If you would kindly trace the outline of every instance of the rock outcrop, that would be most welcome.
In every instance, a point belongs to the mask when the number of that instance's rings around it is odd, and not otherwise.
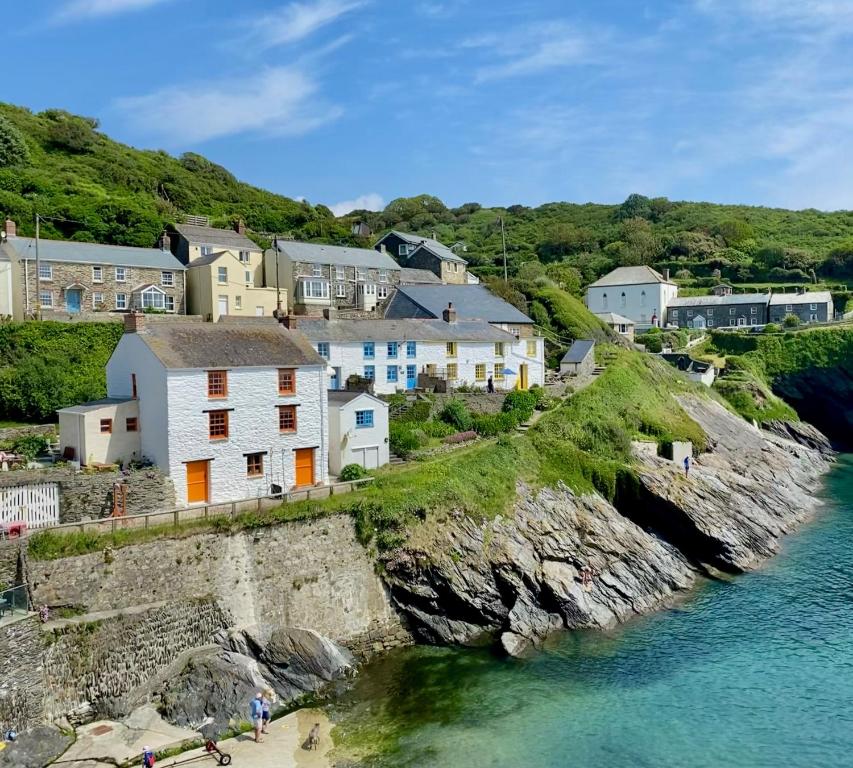
[[[681,404],[709,436],[710,450],[696,459],[688,477],[678,465],[653,455],[637,457],[636,484],[626,483],[617,495],[618,509],[598,495],[577,495],[564,486],[535,492],[522,488],[511,515],[481,522],[459,514],[441,522],[427,522],[385,563],[386,580],[399,607],[411,617],[416,632],[428,642],[470,644],[498,637],[505,651],[517,656],[554,629],[603,628],[662,606],[693,585],[698,572],[717,570],[736,572],[752,568],[778,550],[780,539],[813,512],[818,503],[810,494],[831,459],[831,451],[818,432],[801,425],[764,431],[751,427],[713,400],[689,396]]]

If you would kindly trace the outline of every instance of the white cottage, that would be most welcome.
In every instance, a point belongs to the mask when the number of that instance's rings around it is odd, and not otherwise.
[[[389,463],[389,404],[367,392],[332,391],[328,392],[329,406],[329,468],[332,475],[338,475],[343,467],[352,464],[357,464],[368,470],[379,468]]]
[[[276,324],[225,325],[184,322],[152,322],[142,315],[134,314],[126,317],[126,330],[107,365],[107,387],[110,398],[137,402],[139,452],[172,478],[179,504],[224,503],[328,482],[328,406],[326,365],[305,338]]]
[[[668,270],[662,275],[648,266],[635,266],[633,267],[619,267],[588,286],[586,296],[586,303],[589,310],[596,314],[616,313],[629,319],[640,329],[663,325],[670,302],[678,296],[678,286],[669,280]]]

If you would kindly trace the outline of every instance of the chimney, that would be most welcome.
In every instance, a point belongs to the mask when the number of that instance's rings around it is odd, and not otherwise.
[[[292,315],[287,315],[279,318],[279,323],[285,328],[289,330],[295,330],[298,325],[298,320],[296,316]]]
[[[170,236],[168,232],[164,230],[159,239],[158,244],[162,251],[167,252],[171,250],[171,240]]]
[[[337,321],[339,316],[337,308],[332,307],[328,307],[323,309],[323,317],[328,321]]]
[[[124,333],[137,333],[144,330],[145,326],[145,317],[143,313],[136,311],[132,311],[124,316]]]
[[[234,231],[241,235],[245,235],[246,228],[244,223],[242,219],[238,219],[234,224]]]
[[[387,249],[385,244],[383,243],[379,245],[380,251],[380,253],[385,254],[387,253]]]
[[[666,267],[663,271],[663,277],[665,281],[669,282],[670,280],[670,269]]]
[[[7,218],[5,221],[5,226],[4,231],[7,238],[12,238],[16,237],[17,232],[16,227],[16,223],[12,220]]]
[[[444,321],[448,323],[455,323],[457,319],[457,313],[451,301],[445,310],[443,310],[442,316]]]

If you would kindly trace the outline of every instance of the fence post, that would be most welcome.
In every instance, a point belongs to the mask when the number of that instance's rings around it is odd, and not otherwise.
[[[144,519],[144,530],[148,531],[149,525],[149,517],[151,517],[147,514],[145,514]]]
[[[175,509],[173,513],[174,524],[176,528],[177,527],[179,523],[179,510]]]
[[[236,516],[236,502],[232,502],[231,505],[230,516],[233,520]]]

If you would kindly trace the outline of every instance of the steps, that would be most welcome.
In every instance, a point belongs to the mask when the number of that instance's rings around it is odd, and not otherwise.
[[[389,458],[389,464],[392,466],[399,466],[404,464],[407,462],[402,458],[394,453],[390,453]]]

